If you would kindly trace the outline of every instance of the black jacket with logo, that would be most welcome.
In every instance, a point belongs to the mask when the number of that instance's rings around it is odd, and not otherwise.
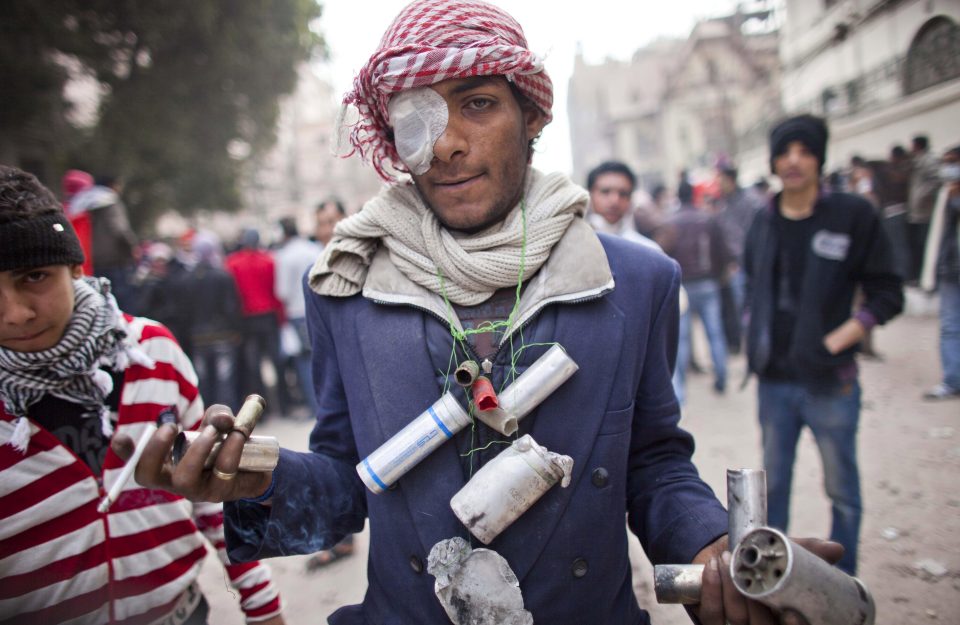
[[[868,325],[884,323],[902,311],[904,301],[901,281],[894,269],[892,250],[875,210],[865,199],[849,194],[823,192],[818,198],[810,219],[814,220],[796,317],[787,357],[799,381],[815,387],[835,387],[842,371],[851,369],[857,345],[834,355],[829,353],[822,342],[825,336],[855,314]],[[777,260],[779,252],[779,230],[774,224],[781,197],[777,195],[766,209],[757,214],[748,233],[744,251],[743,264],[748,280],[746,303],[748,311],[747,354],[751,371],[762,376],[771,362]],[[863,288],[864,300],[859,311],[851,311],[856,286]]]

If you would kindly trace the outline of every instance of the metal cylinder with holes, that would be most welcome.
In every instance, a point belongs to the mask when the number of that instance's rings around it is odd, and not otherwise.
[[[875,605],[870,593],[859,579],[850,576],[794,542],[777,529],[762,527],[748,532],[737,546],[731,558],[730,571],[737,590],[748,598],[756,600],[777,610],[789,609],[801,613],[809,623],[817,625],[873,625],[875,617]]]
[[[761,469],[737,469],[727,471],[728,525],[728,545],[732,551],[745,534],[751,530],[766,525],[766,511],[767,505],[765,471]],[[654,588],[657,601],[663,604],[698,604],[700,599],[703,565],[693,564],[669,564],[654,566]]]

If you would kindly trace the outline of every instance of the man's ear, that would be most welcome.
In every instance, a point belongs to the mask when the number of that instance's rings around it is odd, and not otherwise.
[[[75,265],[71,265],[70,268],[71,277],[74,279],[78,279],[83,276],[83,272],[82,265],[77,264]]]
[[[546,124],[546,118],[543,112],[530,100],[526,100],[521,103],[521,107],[525,125],[527,141],[531,141],[539,136]]]

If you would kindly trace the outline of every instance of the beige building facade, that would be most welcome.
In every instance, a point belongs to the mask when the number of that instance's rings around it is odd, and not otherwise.
[[[638,50],[629,62],[611,60],[591,66],[578,56],[570,82],[568,108],[570,114],[574,177],[582,182],[590,168],[606,159],[623,160],[635,170],[647,191],[660,183],[674,189],[681,170],[691,171],[695,177],[707,175],[720,158],[739,164],[744,182],[752,182],[754,177],[766,174],[766,134],[771,123],[781,116],[778,38],[773,13],[761,2],[758,9],[739,10],[733,15],[700,21],[687,39],[658,41]]]
[[[911,138],[918,134],[928,135],[935,153],[960,143],[960,0],[786,0],[786,15],[781,36],[781,58],[783,65],[783,106],[788,113],[810,112],[828,117],[831,130],[827,169],[844,166],[855,153],[869,158],[885,158],[896,143],[908,147]]]

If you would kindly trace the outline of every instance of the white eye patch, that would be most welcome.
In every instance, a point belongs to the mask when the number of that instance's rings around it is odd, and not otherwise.
[[[429,87],[422,87],[398,93],[392,97],[388,104],[389,120],[394,132],[394,138],[397,152],[404,164],[416,175],[422,175],[428,171],[434,156],[433,146],[443,133],[448,123],[448,107],[443,97]]]

